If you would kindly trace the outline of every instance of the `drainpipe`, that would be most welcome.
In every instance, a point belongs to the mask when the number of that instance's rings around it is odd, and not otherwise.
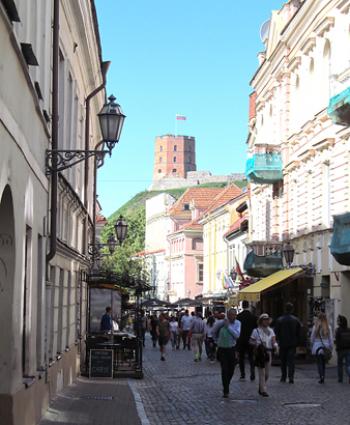
[[[103,80],[101,85],[94,89],[87,97],[85,103],[85,148],[86,154],[90,147],[90,102],[92,98],[105,88],[106,84],[106,77],[111,61],[104,61],[101,65],[102,76]],[[87,211],[88,207],[88,200],[87,198],[88,194],[89,172],[89,159],[87,158],[84,165],[84,205]],[[84,232],[83,238],[84,237],[83,245],[86,249],[87,243],[88,221],[88,215],[85,219]],[[93,202],[96,203],[95,194],[94,196]],[[96,188],[94,187],[94,194],[96,192]],[[95,227],[92,231],[95,232]],[[94,182],[94,186],[97,185]],[[94,216],[93,221],[94,223]]]
[[[53,31],[53,60],[52,83],[52,125],[51,144],[51,148],[53,151],[52,159],[51,184],[51,199],[50,222],[50,250],[46,257],[47,264],[53,259],[56,254],[57,248],[57,197],[58,173],[55,171],[57,163],[57,156],[55,153],[58,147],[58,125],[59,117],[58,110],[59,106],[58,89],[59,54],[59,10],[60,0],[54,0]]]

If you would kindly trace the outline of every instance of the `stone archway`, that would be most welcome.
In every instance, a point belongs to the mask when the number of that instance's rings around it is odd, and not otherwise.
[[[14,212],[12,195],[10,187],[7,185],[2,194],[0,202],[0,333],[1,337],[0,352],[0,393],[6,393],[11,384],[11,378],[14,365],[12,363],[13,353],[11,353],[13,344],[11,342],[13,338],[12,331],[12,315],[15,263],[16,259],[15,250],[15,239]]]

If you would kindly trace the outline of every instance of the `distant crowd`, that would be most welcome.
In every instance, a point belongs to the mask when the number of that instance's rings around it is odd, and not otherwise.
[[[159,345],[161,362],[166,360],[166,347],[170,341],[173,352],[180,349],[187,350],[192,350],[194,362],[198,362],[202,360],[204,346],[207,358],[210,362],[220,361],[221,373],[223,388],[223,397],[228,398],[230,385],[237,362],[239,364],[240,380],[245,380],[245,362],[248,358],[250,373],[250,380],[254,382],[258,374],[258,393],[263,397],[268,397],[267,383],[273,355],[279,356],[281,364],[281,383],[294,383],[296,349],[300,340],[301,326],[299,319],[293,313],[293,304],[287,303],[285,307],[285,313],[275,321],[272,328],[269,315],[264,313],[257,317],[250,311],[250,307],[248,301],[243,301],[242,305],[243,309],[238,315],[236,309],[229,309],[227,314],[216,312],[209,312],[204,320],[200,311],[190,313],[186,310],[176,315],[161,313],[158,318],[155,314],[148,316],[142,311],[142,338],[145,346],[145,335],[148,330],[152,338],[153,348]],[[345,316],[338,316],[337,327],[334,338],[326,314],[321,311],[315,319],[310,338],[311,346],[311,353],[315,356],[320,384],[325,384],[326,364],[332,358],[334,347],[337,354],[338,376],[338,383],[343,382],[343,376],[344,364],[349,384],[350,382],[350,330]]]

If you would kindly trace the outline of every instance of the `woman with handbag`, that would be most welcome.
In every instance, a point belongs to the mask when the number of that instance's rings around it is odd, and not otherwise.
[[[318,316],[313,327],[311,334],[312,354],[316,356],[317,367],[320,379],[319,383],[324,385],[326,364],[332,357],[333,343],[332,331],[329,325],[328,320],[326,314],[321,312]]]
[[[274,332],[270,326],[270,318],[268,314],[265,313],[260,315],[257,328],[253,330],[250,339],[250,344],[254,345],[255,357],[255,365],[258,369],[259,383],[259,394],[264,397],[268,397],[267,388],[266,384],[269,377],[269,373],[271,365],[272,355],[273,350],[277,348],[276,337]]]

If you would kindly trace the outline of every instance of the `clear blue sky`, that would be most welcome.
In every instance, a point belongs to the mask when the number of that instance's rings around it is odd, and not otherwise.
[[[136,193],[149,187],[152,178],[154,138],[158,135],[174,133],[176,113],[187,115],[187,122],[179,124],[179,133],[196,137],[197,169],[208,170],[215,174],[225,174],[244,171],[247,130],[248,96],[250,92],[249,81],[257,67],[257,54],[262,48],[259,33],[261,24],[270,17],[271,10],[280,8],[284,1],[277,0],[96,0],[104,59],[113,61],[108,76],[108,92],[116,96],[127,116],[119,145],[114,150],[112,158],[106,160],[98,175],[98,192],[104,215],[108,216]]]

